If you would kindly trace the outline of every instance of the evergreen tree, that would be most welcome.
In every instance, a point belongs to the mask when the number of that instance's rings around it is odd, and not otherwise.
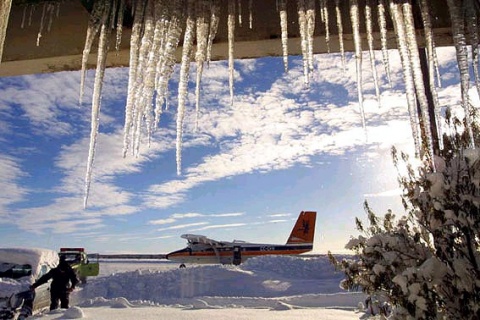
[[[480,150],[471,146],[470,139],[463,123],[451,117],[448,110],[446,116],[448,126],[452,134],[444,136],[444,146],[440,154],[433,159],[425,158],[421,166],[416,170],[412,167],[407,155],[392,148],[393,160],[399,174],[399,183],[403,190],[402,201],[406,212],[398,218],[390,211],[380,218],[371,209],[366,202],[364,206],[368,217],[368,228],[357,217],[356,222],[360,235],[351,239],[345,248],[355,251],[355,258],[338,261],[329,253],[331,260],[346,276],[341,286],[346,289],[360,289],[368,295],[368,300],[377,312],[393,319],[480,319]],[[473,126],[474,141],[478,145],[479,134],[478,125]],[[400,175],[402,166],[406,168],[406,174]]]

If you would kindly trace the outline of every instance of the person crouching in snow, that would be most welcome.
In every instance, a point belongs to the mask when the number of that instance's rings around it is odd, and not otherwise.
[[[50,310],[54,310],[58,308],[58,302],[60,299],[60,307],[64,309],[69,309],[69,297],[70,293],[74,290],[78,282],[78,280],[75,272],[72,268],[66,261],[64,256],[60,256],[60,261],[57,267],[52,269],[47,273],[40,278],[33,284],[30,287],[31,290],[35,290],[35,288],[47,282],[52,278],[52,282],[50,288],[51,299]]]

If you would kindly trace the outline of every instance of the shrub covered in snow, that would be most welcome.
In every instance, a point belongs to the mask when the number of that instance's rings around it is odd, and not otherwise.
[[[378,313],[388,314],[394,319],[480,319],[480,149],[470,148],[470,139],[467,132],[460,133],[456,128],[460,123],[451,121],[451,127],[455,128],[453,135],[444,137],[444,147],[440,155],[435,157],[433,163],[427,159],[416,171],[403,152],[400,157],[396,150],[392,149],[393,160],[398,170],[404,164],[407,173],[399,176],[399,182],[403,190],[404,215],[397,217],[390,211],[381,218],[374,214],[366,202],[365,206],[369,224],[367,228],[357,217],[356,223],[361,235],[350,240],[346,247],[356,252],[356,259],[338,261],[331,255],[332,262],[345,273],[346,278],[340,285],[346,289],[361,289],[370,296],[369,301]],[[474,137],[479,137],[477,127],[474,126]]]

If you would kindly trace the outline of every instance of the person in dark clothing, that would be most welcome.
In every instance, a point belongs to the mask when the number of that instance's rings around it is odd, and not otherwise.
[[[52,282],[50,288],[51,299],[50,310],[58,309],[58,302],[60,299],[60,307],[64,309],[69,308],[69,297],[70,293],[74,290],[78,280],[75,272],[69,264],[65,261],[65,257],[61,255],[59,264],[56,268],[52,269],[35,282],[30,288],[33,290],[37,287],[47,282],[52,278]]]

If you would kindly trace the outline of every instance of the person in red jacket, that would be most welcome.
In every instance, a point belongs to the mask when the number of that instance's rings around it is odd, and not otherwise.
[[[33,290],[37,287],[47,282],[52,278],[52,282],[50,287],[51,299],[50,310],[54,310],[58,308],[58,302],[60,299],[60,307],[64,309],[69,308],[69,297],[70,293],[74,290],[78,282],[78,280],[75,272],[69,264],[65,261],[65,257],[61,255],[59,265],[55,268],[50,270],[48,273],[44,275],[33,284],[29,287]]]

